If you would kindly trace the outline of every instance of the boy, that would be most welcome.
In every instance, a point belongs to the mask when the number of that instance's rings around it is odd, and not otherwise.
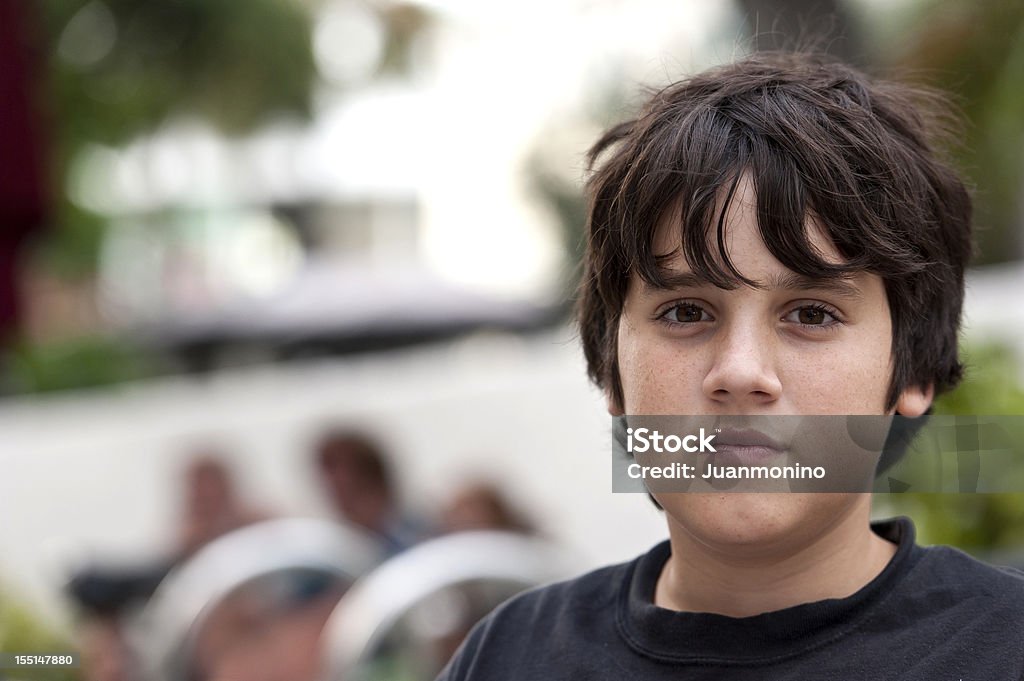
[[[637,118],[608,130],[590,152],[601,163],[589,182],[588,242],[579,308],[581,335],[591,378],[604,390],[611,414],[689,414],[719,417],[828,414],[921,416],[937,393],[955,386],[963,372],[956,350],[965,266],[970,254],[970,199],[963,183],[932,147],[934,96],[870,79],[850,68],[800,55],[761,55],[687,79],[655,94]],[[951,548],[918,548],[909,519],[869,524],[870,495],[861,493],[653,493],[668,522],[669,540],[631,562],[515,597],[476,627],[441,679],[1024,679],[1024,575],[986,566]],[[733,449],[750,452],[757,443],[740,442]]]

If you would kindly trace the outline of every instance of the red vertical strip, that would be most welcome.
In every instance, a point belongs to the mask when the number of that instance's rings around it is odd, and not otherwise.
[[[30,37],[29,11],[32,4],[25,0],[0,0],[0,345],[9,340],[17,329],[19,313],[16,273],[19,254],[26,235],[40,227],[46,219],[48,197],[42,119],[39,114],[36,88],[38,84]]]

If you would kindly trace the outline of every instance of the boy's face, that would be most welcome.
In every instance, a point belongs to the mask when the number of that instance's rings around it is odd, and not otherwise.
[[[680,286],[671,290],[654,289],[633,274],[618,328],[618,361],[625,404],[608,403],[612,413],[684,415],[760,415],[883,414],[892,370],[890,312],[882,279],[864,272],[843,281],[805,282],[775,259],[762,241],[757,226],[754,188],[746,175],[740,181],[726,218],[725,239],[731,262],[742,275],[762,285],[759,289],[742,286],[730,291],[684,277],[692,272],[679,248],[679,225],[663,224],[656,238],[655,253],[674,255],[663,264],[680,279]],[[841,518],[870,502],[867,494],[665,494],[655,495],[668,514],[673,531],[683,531],[706,546],[785,549],[785,545],[825,532]],[[930,392],[911,388],[901,395],[896,409],[905,416],[920,416],[930,404]],[[828,261],[841,262],[837,251],[819,228],[813,227],[812,243]]]

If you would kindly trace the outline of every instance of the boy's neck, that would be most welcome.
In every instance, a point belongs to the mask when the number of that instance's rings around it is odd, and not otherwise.
[[[735,617],[747,617],[824,599],[848,597],[866,585],[884,569],[896,552],[896,546],[871,532],[869,520],[870,503],[864,503],[841,519],[825,533],[800,546],[767,547],[754,553],[747,549],[734,551],[713,549],[696,541],[686,530],[669,520],[672,553],[662,570],[657,583],[654,601],[656,606],[679,611],[712,613]]]

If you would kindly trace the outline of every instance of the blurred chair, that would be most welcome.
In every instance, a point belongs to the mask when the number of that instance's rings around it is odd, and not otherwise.
[[[516,534],[501,532],[462,532],[425,542],[389,560],[359,581],[340,601],[325,628],[323,648],[327,651],[327,666],[322,681],[408,681],[433,679],[455,651],[472,626],[497,605],[520,591],[570,575],[570,567],[563,555],[546,542]]]
[[[254,524],[224,535],[210,543],[168,574],[134,624],[132,640],[141,660],[144,681],[215,681],[219,679],[244,678],[248,681],[312,681],[321,657],[318,647],[321,628],[339,598],[355,580],[376,565],[383,554],[381,545],[360,529],[328,521],[305,519],[278,519]]]

